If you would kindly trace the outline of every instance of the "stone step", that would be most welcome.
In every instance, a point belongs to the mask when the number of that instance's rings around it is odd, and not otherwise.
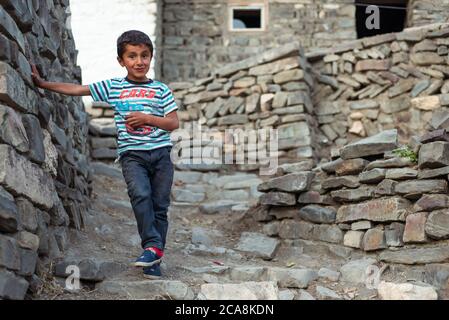
[[[99,292],[110,294],[114,294],[137,300],[146,299],[150,300],[161,297],[167,300],[194,300],[195,295],[192,289],[186,284],[180,281],[160,280],[144,280],[140,281],[106,281],[101,283],[96,287]]]
[[[275,282],[244,282],[246,283],[234,284],[223,284],[211,283],[202,285],[198,297],[199,300],[278,300],[279,292],[278,288]]]
[[[214,279],[211,282],[231,283],[238,284],[249,282],[261,283],[266,282],[274,282],[280,288],[292,288],[301,289],[309,287],[309,285],[320,277],[318,273],[312,269],[302,268],[285,268],[279,267],[243,265],[243,266],[218,266],[195,267],[189,267],[183,268],[195,274],[209,275],[204,279]],[[326,278],[330,275],[326,274],[326,277],[324,275],[320,278]],[[334,271],[333,273],[338,273]]]
[[[80,280],[90,281],[95,282],[99,282],[103,281],[108,278],[111,278],[125,271],[128,267],[126,264],[120,263],[93,258],[78,259],[67,258],[61,262],[57,263],[54,268],[54,276],[66,278],[72,273],[75,267],[79,268],[79,272]]]

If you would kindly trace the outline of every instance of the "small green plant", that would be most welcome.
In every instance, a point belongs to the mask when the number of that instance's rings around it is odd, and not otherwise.
[[[403,147],[393,150],[393,154],[397,155],[397,156],[409,159],[411,162],[416,163],[418,162],[418,155],[408,146],[403,146]]]

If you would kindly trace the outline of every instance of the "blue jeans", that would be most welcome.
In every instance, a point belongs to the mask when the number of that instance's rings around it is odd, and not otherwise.
[[[136,219],[143,249],[154,247],[164,251],[168,227],[167,211],[170,204],[170,197],[174,171],[173,165],[170,158],[170,154],[172,147],[162,147],[162,148],[146,151],[126,151],[121,155],[120,160],[124,177],[128,187],[128,193]]]

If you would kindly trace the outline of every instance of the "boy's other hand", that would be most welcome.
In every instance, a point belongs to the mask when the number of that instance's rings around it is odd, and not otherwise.
[[[41,78],[38,70],[36,66],[36,65],[30,63],[32,71],[31,75],[34,83],[36,86],[41,87],[41,86],[43,82],[42,78]]]
[[[141,112],[133,112],[129,114],[128,114],[125,119],[126,119],[126,124],[132,127],[133,128],[138,128],[142,126],[150,124],[149,123],[149,115],[145,114]]]

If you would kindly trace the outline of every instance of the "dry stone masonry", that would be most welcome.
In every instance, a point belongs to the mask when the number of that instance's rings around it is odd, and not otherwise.
[[[182,129],[194,130],[195,121],[201,126],[204,131],[209,129],[218,130],[218,135],[214,141],[232,144],[232,137],[226,136],[226,129],[259,130],[278,129],[279,151],[275,156],[282,158],[308,159],[313,157],[314,129],[314,120],[310,115],[314,112],[310,94],[314,86],[314,80],[311,75],[309,66],[302,53],[302,49],[294,42],[238,62],[224,66],[214,71],[214,76],[198,80],[194,83],[188,82],[176,82],[170,84],[178,103],[185,111],[179,111]],[[255,149],[245,149],[245,159],[254,158]],[[257,139],[257,147],[265,147],[269,152],[269,145],[265,146]],[[256,164],[252,169],[258,169],[261,164]],[[265,161],[270,155],[258,160]],[[246,139],[248,146],[251,141]],[[251,169],[245,165],[244,169]]]
[[[413,265],[440,263],[447,263],[449,258],[448,183],[448,156],[445,149],[449,147],[448,136],[444,129],[431,132],[414,140],[419,142],[413,146],[418,160],[410,156],[399,155],[398,130],[392,129],[347,145],[340,149],[340,156],[331,162],[324,163],[311,170],[280,176],[259,185],[258,190],[265,193],[260,200],[259,214],[254,217],[258,220],[267,223],[268,236],[276,236],[285,240],[309,240],[341,245],[375,255],[379,260],[387,263]]]
[[[233,3],[227,0],[164,0],[160,15],[162,23],[162,68],[160,76],[166,81],[175,81],[207,77],[210,71],[224,64],[242,60],[264,51],[290,43],[292,38],[298,41],[308,52],[318,48],[330,48],[357,40],[357,22],[355,1],[339,0],[308,0],[288,1],[282,0],[250,1],[251,4],[262,5],[267,12],[265,31],[231,31],[229,27],[230,23],[229,10]],[[448,20],[449,0],[408,0],[406,27],[414,27],[444,22]],[[233,4],[249,3],[237,1]]]
[[[49,80],[80,83],[81,79],[80,69],[76,65],[76,51],[70,28],[66,23],[68,17],[69,1],[0,1],[0,231],[0,299],[23,299],[28,291],[32,293],[39,289],[40,283],[39,277],[46,271],[47,262],[59,257],[68,245],[68,227],[79,229],[83,228],[83,216],[89,204],[89,176],[87,138],[87,117],[80,99],[62,96],[36,90],[31,81],[31,71],[28,61],[36,63],[43,76]]]
[[[380,131],[397,128],[400,134],[400,142],[405,142],[414,134],[447,127],[446,121],[448,114],[447,109],[449,101],[449,65],[448,44],[449,26],[445,24],[408,29],[403,32],[381,35],[338,46],[326,51],[315,51],[307,54],[317,74],[318,86],[313,97],[316,117],[325,142],[340,147],[351,141],[376,134]]]

